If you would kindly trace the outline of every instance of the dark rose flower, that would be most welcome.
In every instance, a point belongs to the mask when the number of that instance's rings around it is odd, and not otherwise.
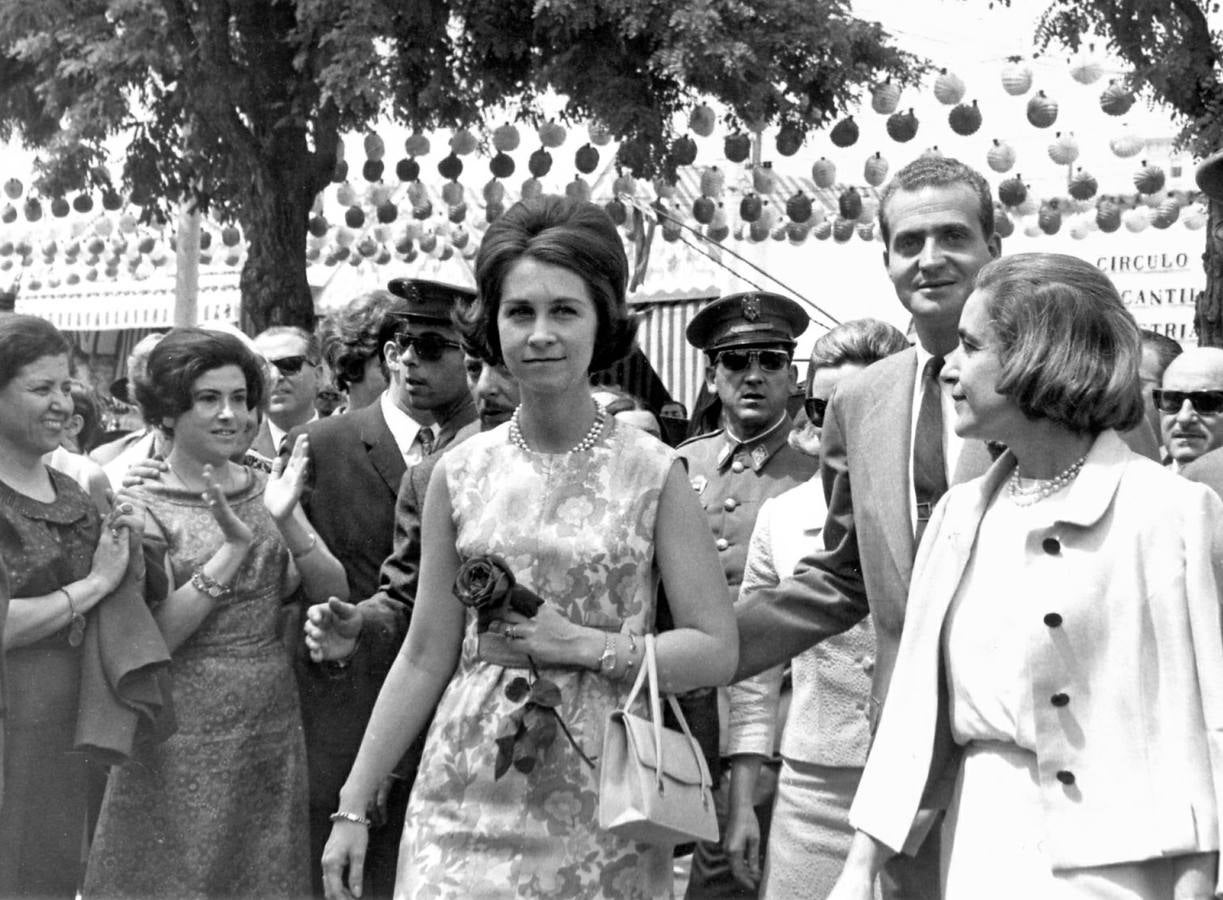
[[[457,573],[454,588],[454,595],[466,606],[479,610],[501,605],[507,598],[515,585],[515,578],[507,563],[500,556],[489,555],[470,558],[462,563]]]
[[[517,583],[513,574],[505,560],[495,555],[485,555],[468,559],[462,563],[456,576],[453,594],[465,605],[479,611],[483,625],[493,610],[504,606],[529,618],[534,617],[543,602],[535,593]]]

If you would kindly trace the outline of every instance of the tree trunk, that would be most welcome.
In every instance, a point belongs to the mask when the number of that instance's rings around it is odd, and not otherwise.
[[[1199,347],[1223,347],[1223,203],[1210,200],[1206,236],[1206,246],[1203,258],[1206,280],[1205,290],[1198,298],[1195,314],[1195,326],[1198,336]]]
[[[255,334],[272,325],[296,325],[312,331],[315,325],[314,303],[306,275],[306,239],[309,214],[315,195],[310,157],[304,148],[296,157],[281,152],[278,164],[268,166],[266,175],[260,178],[243,210],[243,226],[247,243],[247,256],[240,278],[243,330]]]

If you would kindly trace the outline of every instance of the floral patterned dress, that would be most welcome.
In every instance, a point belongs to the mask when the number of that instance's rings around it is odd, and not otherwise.
[[[524,671],[483,662],[477,655],[476,614],[470,610],[458,669],[439,702],[410,802],[400,851],[397,898],[651,898],[671,895],[670,850],[627,842],[597,828],[598,777],[560,734],[528,775],[512,769],[499,780],[494,778],[498,726],[522,703],[506,699],[505,685]],[[574,620],[595,625],[615,620],[638,635],[654,628],[654,535],[660,492],[676,455],[648,434],[612,421],[606,434],[590,451],[561,454],[528,453],[509,443],[508,424],[471,438],[446,454],[446,471],[461,559],[494,552],[506,559],[518,581]],[[585,753],[600,755],[606,715],[622,703],[630,686],[587,669],[543,669],[541,673],[559,686],[563,699],[559,711]]]
[[[251,471],[248,486],[226,496],[236,515],[253,529],[255,540],[234,580],[235,598],[216,607],[192,635],[172,653],[172,669],[178,732],[163,744],[140,747],[130,763],[112,772],[89,862],[84,893],[85,897],[204,897],[299,898],[309,895],[305,748],[296,685],[278,628],[281,599],[285,592],[289,554],[261,500],[267,476]],[[159,487],[138,489],[155,524],[145,539],[160,531],[167,540],[171,584],[179,588],[221,546],[222,534],[198,493]]]

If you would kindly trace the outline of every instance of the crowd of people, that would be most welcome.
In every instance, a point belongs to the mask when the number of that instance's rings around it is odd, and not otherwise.
[[[275,326],[251,339],[229,326],[172,329],[135,346],[126,376],[145,426],[98,446],[98,407],[74,377],[72,344],[51,325],[30,315],[0,316],[0,897],[639,898],[673,896],[673,857],[691,853],[688,898],[1205,898],[1217,895],[1223,774],[1223,349],[1189,348],[1137,326],[1108,278],[1091,264],[1058,253],[1004,254],[986,179],[955,159],[925,156],[899,170],[879,198],[884,265],[912,325],[909,335],[874,319],[846,322],[816,339],[801,383],[793,354],[810,318],[798,301],[762,290],[719,297],[693,317],[685,336],[707,359],[705,394],[687,440],[675,440],[675,413],[593,380],[635,345],[624,243],[604,209],[583,200],[547,196],[517,203],[488,227],[476,258],[475,289],[397,278],[308,329]],[[635,842],[599,827],[599,757],[608,715],[622,707],[645,660],[651,634],[662,691],[676,695],[712,773],[721,839],[685,847]],[[539,605],[472,599],[467,571],[498,565]]]

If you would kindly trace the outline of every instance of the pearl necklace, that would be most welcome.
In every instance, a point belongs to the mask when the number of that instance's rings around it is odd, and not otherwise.
[[[1026,487],[1021,484],[1018,466],[1013,471],[1008,482],[1008,492],[1011,500],[1018,506],[1031,506],[1061,490],[1076,478],[1084,466],[1086,458],[1086,453],[1051,479],[1037,479],[1034,485]]]
[[[595,417],[586,435],[573,447],[568,452],[584,452],[590,450],[601,435],[606,419],[606,409],[595,400]],[[522,433],[520,423],[520,416],[521,404],[514,411],[511,417],[509,427],[509,435],[511,443],[526,453],[534,452],[525,439]]]

